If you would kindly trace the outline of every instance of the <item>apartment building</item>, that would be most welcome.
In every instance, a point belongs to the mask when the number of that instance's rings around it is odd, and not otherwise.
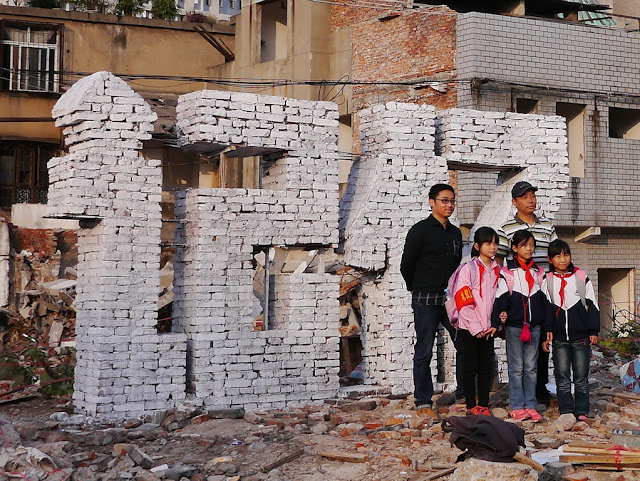
[[[186,78],[209,78],[214,67],[225,62],[225,57],[208,42],[206,38],[223,38],[233,46],[232,26],[206,26],[198,33],[190,23],[175,22],[81,12],[0,6],[0,19],[2,42],[0,93],[0,150],[3,162],[0,168],[0,215],[11,220],[11,209],[14,204],[45,204],[47,187],[46,162],[61,146],[61,129],[54,126],[50,111],[62,93],[82,76],[100,70],[116,71],[161,105],[175,100],[178,94],[199,88],[191,81],[165,80],[171,76]]]

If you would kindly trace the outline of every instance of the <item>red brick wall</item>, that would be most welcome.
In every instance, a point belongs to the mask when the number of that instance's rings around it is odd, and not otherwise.
[[[9,224],[11,244],[14,250],[18,253],[23,250],[28,250],[40,252],[42,256],[47,257],[54,254],[57,249],[57,237],[55,231],[50,229],[29,229],[17,227],[12,224]]]
[[[457,13],[443,6],[393,12],[397,17],[382,21],[378,18],[390,13],[383,10],[360,8],[333,7],[332,29],[352,27],[352,79],[358,81],[381,82],[411,81],[439,75],[446,79],[455,80],[456,25]],[[452,108],[457,105],[456,82],[447,83],[445,94],[428,87],[416,90],[406,86],[388,85],[357,85],[353,87],[354,110],[369,104],[394,100],[432,104],[438,109]]]
[[[18,253],[23,250],[29,250],[35,252],[39,252],[41,256],[49,257],[58,250],[65,252],[73,249],[77,243],[77,233],[75,230],[55,231],[51,229],[32,229],[17,227],[13,224],[9,224],[11,244],[14,250]]]

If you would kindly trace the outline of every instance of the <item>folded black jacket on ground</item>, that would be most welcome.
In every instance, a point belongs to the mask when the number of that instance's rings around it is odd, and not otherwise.
[[[450,432],[450,443],[465,452],[457,459],[462,460],[472,457],[489,461],[500,462],[514,462],[513,457],[518,451],[520,446],[525,447],[524,431],[513,423],[508,423],[492,416],[481,415],[465,416],[452,416],[445,419],[442,426],[443,432]]]

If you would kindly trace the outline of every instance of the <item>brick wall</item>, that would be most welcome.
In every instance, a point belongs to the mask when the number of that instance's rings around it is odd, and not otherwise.
[[[195,189],[177,196],[176,214],[183,221],[178,232],[180,241],[175,260],[174,314],[177,328],[184,331],[189,338],[188,375],[189,387],[196,400],[210,407],[243,406],[247,409],[283,406],[334,397],[339,387],[339,276],[307,273],[276,276],[273,293],[289,298],[275,299],[276,317],[269,324],[270,329],[260,332],[252,329],[253,309],[256,302],[253,292],[253,254],[257,248],[315,245],[338,246],[338,113],[336,104],[209,90],[180,96],[177,110],[177,124],[180,130],[180,142],[187,148],[205,149],[223,144],[237,144],[237,148],[280,150],[282,155],[268,170],[268,176],[263,179],[263,189]]]
[[[439,6],[393,12],[376,9],[332,7],[332,29],[350,28],[352,44],[352,79],[367,82],[399,82],[435,77],[447,80],[455,78],[455,58],[456,42],[455,35],[456,13],[444,6]],[[429,87],[415,89],[409,86],[393,85],[358,85],[353,87],[354,111],[370,105],[391,101],[409,101],[434,105],[438,110],[457,106],[456,82],[446,83],[446,93],[439,92]]]
[[[164,411],[186,398],[186,335],[177,333],[158,335],[156,327],[159,284],[162,170],[160,161],[141,157],[142,141],[149,139],[156,117],[149,105],[122,80],[107,72],[98,72],[77,82],[57,101],[52,113],[58,127],[62,127],[69,154],[48,161],[49,181],[48,212],[50,216],[79,218],[78,246],[78,274],[76,304],[77,361],[73,397],[76,408],[91,414],[128,416]]]
[[[469,108],[500,111],[511,110],[517,97],[539,98],[538,112],[547,115],[555,114],[557,101],[585,105],[585,178],[572,178],[569,192],[556,218],[556,224],[563,226],[587,227],[592,226],[633,228],[640,222],[636,193],[640,188],[640,165],[637,161],[640,150],[640,143],[636,140],[609,138],[608,115],[609,107],[622,107],[640,109],[640,103],[635,96],[640,86],[640,70],[629,67],[629,60],[640,55],[640,36],[636,33],[556,21],[473,13],[459,15],[457,30],[458,51],[456,64],[461,80],[482,77],[508,82],[514,85],[501,85],[490,82],[473,89],[467,84],[459,90],[460,105]],[[531,90],[516,84],[537,85],[546,87]],[[617,202],[610,202],[611,192],[616,192]]]
[[[39,252],[41,256],[50,256],[56,252],[58,243],[58,235],[53,229],[30,229],[17,227],[9,223],[9,228],[11,244],[14,250],[18,253],[23,250],[31,250],[35,252]]]

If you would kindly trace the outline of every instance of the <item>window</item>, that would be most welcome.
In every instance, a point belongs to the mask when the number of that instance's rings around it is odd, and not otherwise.
[[[264,3],[260,5],[261,11],[261,32],[260,55],[260,62],[266,62],[277,59],[286,58],[287,54],[288,39],[287,18],[287,0],[277,0],[269,3]]]
[[[240,13],[240,0],[219,0],[219,13],[232,16]]]
[[[640,110],[636,109],[618,108],[611,107],[609,110],[609,135],[611,138],[630,139],[640,140]]]
[[[534,99],[516,98],[516,112],[526,114],[538,114],[538,100]]]
[[[567,124],[568,154],[569,158],[569,175],[572,177],[585,177],[585,143],[584,139],[585,135],[584,131],[585,105],[581,104],[563,103],[556,103],[556,114],[565,117]]]
[[[48,178],[47,165],[48,160],[56,155],[58,151],[55,145],[42,143],[19,141],[2,141],[0,145],[0,209],[9,210],[14,203],[47,203]]]
[[[6,90],[43,92],[58,92],[59,88],[60,54],[61,48],[61,26],[23,23],[6,23],[2,27],[2,87]]]

